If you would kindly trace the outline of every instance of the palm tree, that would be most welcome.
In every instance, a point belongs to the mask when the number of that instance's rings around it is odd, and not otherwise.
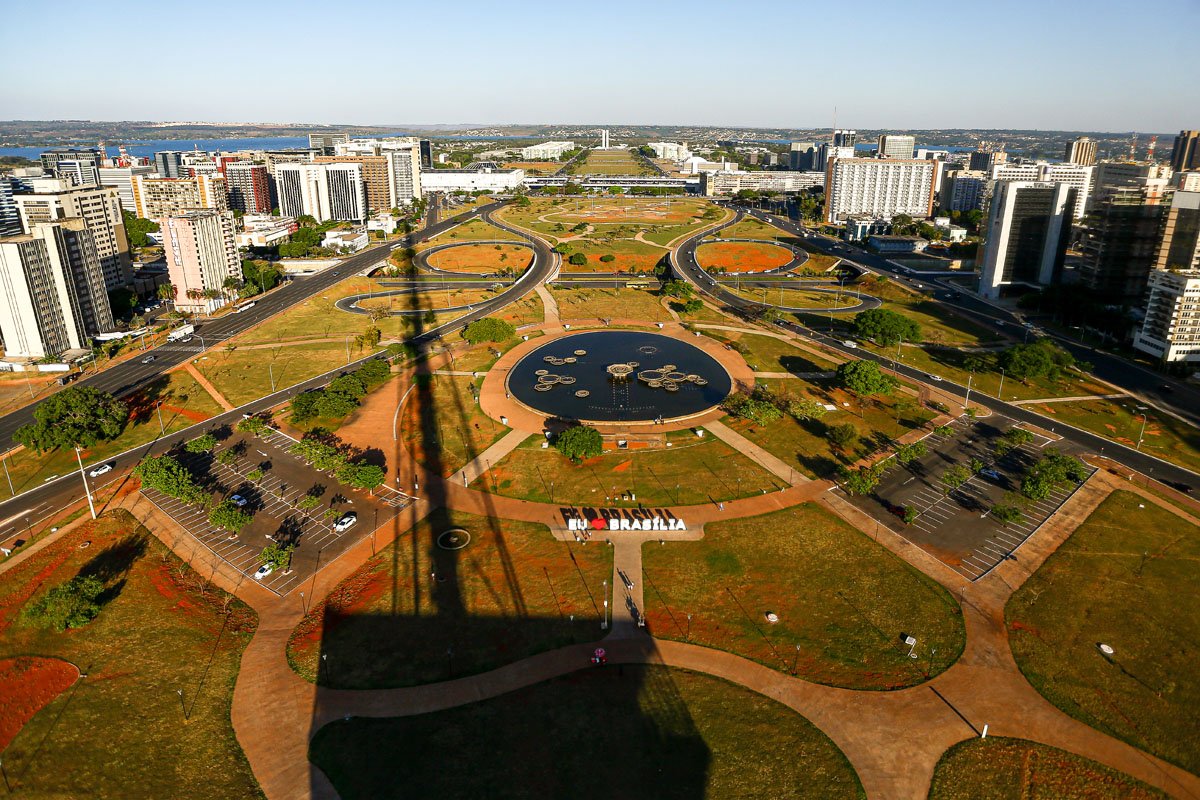
[[[156,292],[156,296],[161,300],[171,302],[173,307],[178,294],[178,286],[168,283],[158,285]]]

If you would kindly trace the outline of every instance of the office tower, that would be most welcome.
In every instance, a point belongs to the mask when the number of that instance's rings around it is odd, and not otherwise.
[[[423,139],[419,141],[420,151],[420,164],[422,169],[432,169],[433,162],[432,145],[432,141]]]
[[[1200,171],[1180,172],[1173,176],[1174,183],[1174,187],[1179,190],[1190,192],[1200,192]]]
[[[575,143],[571,141],[550,141],[527,147],[521,148],[521,157],[525,160],[557,160],[566,152],[575,149]]]
[[[987,172],[957,169],[946,172],[940,190],[940,204],[945,211],[957,211],[964,212],[982,209],[989,195],[990,178]]]
[[[350,137],[348,133],[309,133],[309,149],[319,151],[319,155],[334,155],[337,145],[348,142]]]
[[[1200,192],[1175,191],[1167,212],[1155,267],[1159,270],[1200,270]]]
[[[228,193],[229,208],[248,214],[268,214],[272,208],[269,176],[266,165],[238,161],[225,164],[224,172]]]
[[[1064,157],[1064,161],[1081,166],[1091,166],[1096,163],[1097,143],[1088,137],[1081,137],[1068,144]]]
[[[1145,304],[1145,315],[1140,329],[1134,338],[1133,347],[1166,362],[1200,362],[1200,274],[1198,270],[1169,271],[1156,270],[1149,275]]]
[[[155,176],[154,167],[147,165],[136,165],[121,167],[104,167],[99,169],[99,181],[101,186],[117,189],[123,210],[136,214],[136,204],[134,200],[133,184],[133,177],[139,175],[150,177]]]
[[[198,151],[182,153],[180,160],[180,177],[193,177],[199,175],[211,175],[220,173],[220,165],[216,157],[206,152]]]
[[[915,137],[909,135],[883,134],[878,137],[878,147],[877,156],[881,158],[896,159],[913,159],[915,144]]]
[[[139,218],[156,219],[172,215],[185,210],[205,208],[220,210],[228,209],[227,185],[224,176],[214,174],[177,178],[163,178],[144,175],[134,175],[131,182],[135,212]]]
[[[231,211],[195,210],[159,219],[170,280],[177,293],[174,303],[178,309],[195,313],[210,313],[229,301],[224,285],[228,278],[242,279],[241,264],[235,241],[235,221]]]
[[[415,146],[384,150],[383,154],[387,159],[390,207],[401,207],[422,196],[419,149]]]
[[[314,158],[313,163],[323,164],[340,163],[360,164],[369,209],[378,212],[388,211],[396,205],[391,201],[389,161],[386,155],[373,155],[348,155],[318,156]]]
[[[98,149],[92,148],[83,149],[73,148],[54,148],[42,153],[39,157],[43,169],[52,176],[69,179],[74,186],[98,186],[98,168],[103,165],[104,153]]]
[[[601,129],[600,132],[601,140],[599,149],[604,150],[610,149],[609,129]]]
[[[1122,189],[1138,189],[1147,188],[1160,194],[1171,187],[1172,171],[1168,165],[1145,162],[1114,162],[1104,161],[1094,167],[1092,187],[1088,202],[1088,213],[1113,194]]]
[[[813,171],[817,170],[818,151],[816,145],[812,142],[791,142],[788,157],[788,169],[795,171]]]
[[[986,297],[997,298],[1003,286],[1022,284],[1035,287],[1057,283],[1060,279],[1071,229],[1071,216],[1077,190],[1064,183],[1001,181],[994,185],[988,211],[986,241],[981,268],[980,293]]]
[[[185,154],[183,151],[159,151],[154,154],[154,167],[159,176],[163,178],[175,178],[186,177],[187,173],[183,168],[183,158]]]
[[[692,154],[686,143],[658,142],[651,142],[646,145],[651,148],[655,154],[655,158],[673,161],[682,161],[690,158]]]
[[[999,181],[1066,183],[1076,190],[1076,204],[1073,215],[1076,220],[1083,218],[1091,192],[1094,167],[1069,164],[1056,164],[1041,161],[1030,163],[1004,163],[995,165],[991,171],[991,179]]]
[[[1082,241],[1083,256],[1079,270],[1082,282],[1111,301],[1117,303],[1138,303],[1144,297],[1149,274],[1157,262],[1164,221],[1171,202],[1172,191],[1157,183],[1140,187],[1123,187],[1106,191],[1102,199],[1093,202],[1086,218]]]
[[[1171,167],[1175,172],[1179,172],[1200,169],[1200,131],[1194,130],[1183,130],[1175,137],[1171,159]]]
[[[105,187],[73,187],[68,180],[53,178],[33,178],[28,181],[29,190],[13,193],[20,212],[24,229],[29,230],[33,222],[55,222],[70,218],[81,218],[91,233],[106,287],[110,290],[132,285],[132,274],[128,244],[117,190]]]
[[[969,169],[973,171],[985,171],[989,172],[997,165],[1002,164],[1007,162],[1007,153],[1002,150],[997,151],[987,150],[979,150],[971,153],[969,159]]]
[[[14,181],[10,177],[0,175],[0,236],[13,236],[21,234],[23,231],[19,209],[14,199]]]
[[[0,333],[3,337],[6,356],[33,359],[61,356],[65,351],[90,349],[92,335],[113,330],[113,321],[99,259],[91,232],[82,219],[73,218],[54,222],[32,222],[28,234],[0,238]]]
[[[286,216],[310,215],[319,222],[332,220],[361,222],[367,218],[367,204],[365,186],[362,179],[362,167],[356,163],[298,164],[279,164],[276,169],[276,186],[281,213]]]
[[[847,216],[865,214],[889,219],[898,214],[905,214],[917,218],[927,218],[932,212],[937,163],[932,161],[908,159],[837,158],[826,168],[826,198],[827,222],[842,222]]]
[[[832,147],[843,147],[852,148],[856,145],[857,131],[853,130],[835,129],[832,136]]]

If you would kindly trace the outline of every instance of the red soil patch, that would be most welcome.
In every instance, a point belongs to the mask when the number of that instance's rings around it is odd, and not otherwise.
[[[466,244],[433,253],[428,259],[429,264],[435,268],[451,271],[491,273],[507,267],[521,272],[532,262],[532,253],[528,248],[512,245]]]
[[[761,271],[779,268],[791,261],[793,257],[792,253],[784,247],[768,243],[734,242],[715,242],[703,244],[697,248],[696,257],[702,268],[723,268],[728,271]]]
[[[612,472],[623,472],[628,470],[632,464],[631,460],[625,461],[613,467]]]
[[[209,415],[200,412],[171,405],[163,405],[164,410],[181,416],[193,422],[202,422],[211,418]]]
[[[0,752],[6,748],[29,720],[64,691],[72,686],[78,677],[79,671],[74,665],[57,659],[22,656],[15,658],[0,660]]]

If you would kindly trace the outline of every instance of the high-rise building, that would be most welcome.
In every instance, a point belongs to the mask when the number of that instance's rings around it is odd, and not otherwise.
[[[180,177],[193,177],[199,175],[213,175],[221,172],[221,164],[215,156],[207,152],[200,151],[184,152],[180,160]]]
[[[176,291],[175,305],[178,309],[195,313],[210,313],[226,304],[225,281],[230,278],[242,279],[241,264],[235,240],[235,223],[232,211],[196,210],[159,219],[170,280]]]
[[[14,181],[8,176],[0,175],[0,236],[15,236],[23,232],[19,210],[13,196],[14,190]]]
[[[995,185],[989,202],[986,239],[981,267],[980,292],[984,297],[997,298],[1002,287],[1011,285],[1044,286],[1059,282],[1071,231],[1071,217],[1077,191],[1068,184],[1018,181],[999,181]]]
[[[54,222],[32,222],[28,234],[0,238],[0,333],[3,337],[6,356],[34,359],[56,356],[73,349],[90,349],[92,335],[113,330],[113,321],[104,280],[93,237],[84,220],[73,218]]]
[[[833,147],[841,147],[854,148],[857,137],[857,130],[835,129],[832,135],[832,139],[831,143]]]
[[[791,142],[788,156],[788,169],[794,171],[819,171],[818,163],[819,157],[817,146],[812,142]]]
[[[1002,150],[980,150],[970,153],[968,168],[973,171],[984,171],[989,172],[996,166],[1007,162],[1007,153]]]
[[[1194,270],[1170,271],[1156,270],[1149,275],[1145,306],[1145,316],[1140,329],[1134,338],[1133,347],[1166,362],[1200,362],[1200,271]]]
[[[991,171],[991,179],[999,181],[1006,181],[1064,183],[1075,189],[1075,207],[1073,215],[1076,220],[1083,218],[1091,192],[1094,167],[1071,164],[1059,164],[1040,161],[1025,163],[1004,163],[995,165]]]
[[[366,219],[368,209],[361,165],[353,163],[298,164],[281,164],[276,167],[276,185],[280,210],[283,215],[297,217],[308,214],[319,222],[332,220],[361,222]]]
[[[1200,169],[1200,130],[1183,130],[1175,137],[1171,159],[1171,166],[1174,171],[1179,172]]]
[[[842,222],[847,216],[864,214],[887,219],[899,214],[904,214],[917,218],[926,218],[932,214],[937,162],[911,159],[836,158],[827,166],[825,187],[827,222]]]
[[[136,165],[123,167],[104,167],[99,169],[99,177],[100,185],[116,189],[123,209],[136,214],[136,204],[134,200],[133,184],[133,177],[139,175],[150,177],[155,176],[154,167],[147,165]]]
[[[566,152],[575,149],[575,141],[549,141],[521,149],[521,157],[525,160],[553,160],[558,159]]]
[[[98,169],[103,165],[104,153],[97,148],[53,148],[42,153],[39,159],[44,170],[52,176],[69,179],[76,186],[98,186]]]
[[[345,133],[309,133],[309,149],[319,151],[319,155],[334,155],[337,145],[345,143],[349,141],[349,134]]]
[[[988,172],[957,169],[946,171],[939,191],[941,205],[944,210],[966,212],[983,208],[989,195],[990,187],[990,178]]]
[[[1159,270],[1200,270],[1200,192],[1175,191],[1167,212],[1155,267]]]
[[[915,137],[909,135],[883,134],[878,137],[878,147],[877,156],[881,158],[896,159],[913,159],[915,144]]]
[[[391,207],[401,207],[422,196],[421,173],[418,147],[388,149],[382,154],[387,158],[388,182]]]
[[[395,137],[383,139],[353,139],[337,146],[337,156],[342,160],[364,162],[362,157],[375,157],[384,159],[379,170],[373,160],[370,164],[371,174],[369,178],[365,173],[368,167],[364,164],[364,180],[370,180],[369,195],[374,188],[374,197],[370,206],[379,210],[386,210],[408,204],[422,195],[421,180],[420,141],[412,137]],[[384,178],[386,182],[387,196],[383,198]],[[346,160],[340,157],[353,157]]]
[[[646,145],[651,148],[655,154],[655,158],[674,161],[682,161],[690,158],[692,154],[685,142],[681,143],[663,142],[651,142]]]
[[[187,177],[187,173],[183,166],[184,151],[159,151],[154,154],[154,167],[159,176],[163,178],[172,178]]]
[[[224,174],[228,191],[228,200],[230,208],[249,214],[268,214],[272,207],[271,203],[270,178],[266,165],[245,161],[237,161],[224,165]]]
[[[316,156],[313,163],[351,163],[360,165],[369,209],[378,212],[388,211],[396,205],[391,202],[390,181],[390,165],[387,155],[362,155]]]
[[[224,176],[215,173],[179,178],[164,178],[136,175],[132,178],[133,199],[136,216],[147,219],[156,219],[176,214],[186,210],[206,208],[220,210],[228,210],[227,184]]]
[[[1097,143],[1088,137],[1080,137],[1067,145],[1063,161],[1082,166],[1091,166],[1096,163]]]
[[[1200,192],[1200,171],[1179,172],[1174,176],[1175,184],[1175,188],[1182,191],[1193,192]]]
[[[1160,184],[1138,187],[1123,187],[1106,191],[1102,199],[1093,202],[1086,218],[1082,238],[1082,258],[1079,271],[1083,283],[1113,302],[1140,302],[1145,294],[1149,274],[1157,262],[1163,223],[1170,205],[1172,192]]]
[[[419,141],[420,153],[420,162],[421,168],[427,170],[433,168],[433,164],[432,141],[423,139]]]
[[[1149,189],[1160,194],[1171,187],[1172,171],[1168,165],[1145,162],[1124,162],[1104,161],[1095,166],[1093,174],[1092,188],[1089,200],[1089,211],[1104,201],[1111,195],[1122,189]]]
[[[33,178],[28,181],[29,191],[13,193],[20,212],[24,229],[29,230],[33,222],[55,222],[70,218],[81,218],[91,233],[106,287],[110,290],[132,285],[132,273],[128,244],[117,190],[106,187],[73,187],[68,180],[55,178]]]

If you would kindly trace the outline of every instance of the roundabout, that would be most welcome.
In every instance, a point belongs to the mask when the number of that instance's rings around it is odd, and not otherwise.
[[[516,239],[477,240],[444,243],[413,254],[412,262],[414,266],[421,270],[441,275],[482,275],[495,273],[507,267],[519,273],[529,266],[533,257],[533,246],[528,242]],[[468,248],[484,248],[491,252],[485,254],[491,256],[499,248],[502,255],[506,255],[503,248],[521,248],[530,252],[524,264],[483,264],[486,268],[477,270],[463,269],[452,269],[434,266],[431,261],[439,261],[439,254],[450,254]]]
[[[705,241],[697,247],[697,256],[703,268],[723,268],[730,273],[744,273],[777,274],[790,272],[805,265],[809,259],[807,252],[797,246],[778,240],[741,238],[713,238]],[[743,264],[750,259],[762,259],[766,262],[762,266]]]

